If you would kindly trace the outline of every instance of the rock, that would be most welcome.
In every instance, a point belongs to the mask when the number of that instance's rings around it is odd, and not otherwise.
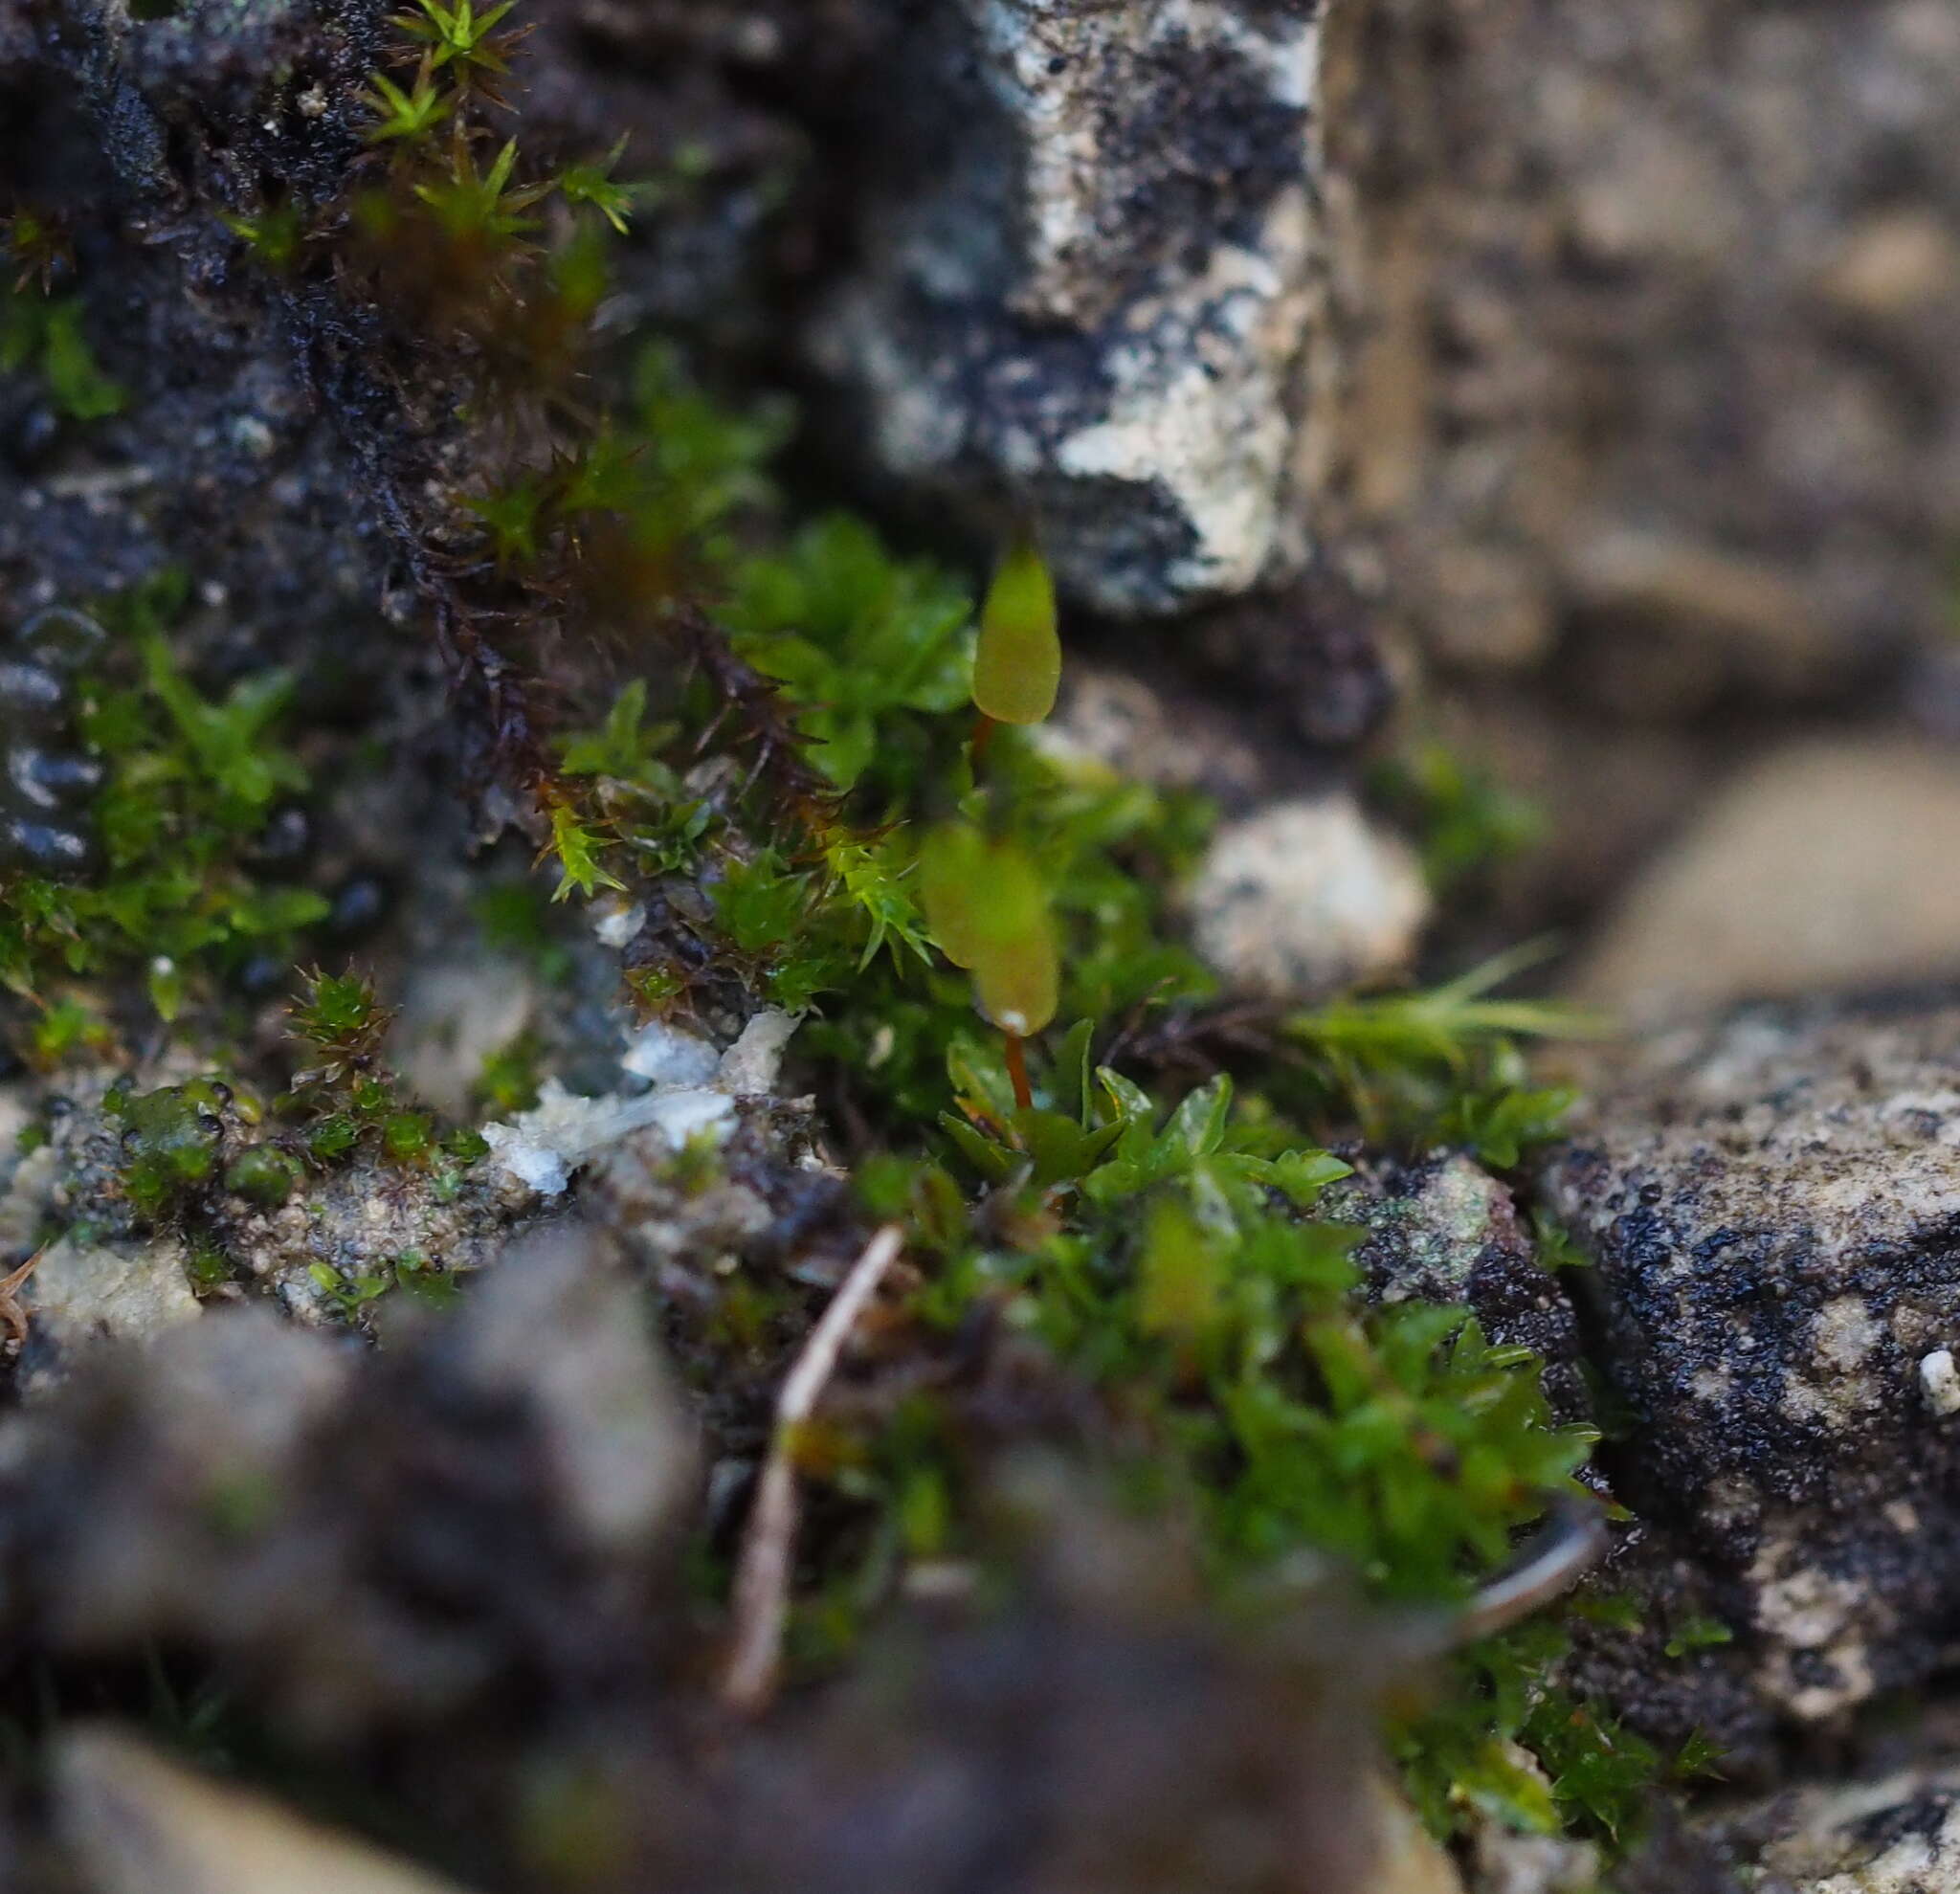
[[[1671,537],[1610,523],[1579,537],[1568,557],[1566,578],[1575,610],[1628,632],[1665,640],[1665,657],[1684,656],[1684,669],[1717,675],[1717,663],[1725,650],[1736,654],[1736,667],[1788,692],[1829,666],[1836,634],[1795,576],[1761,560],[1687,538]],[[1654,688],[1652,653],[1642,661],[1629,662],[1616,691],[1626,709],[1639,711],[1641,687]],[[1697,665],[1694,647],[1712,648]]]
[[[1380,0],[1366,9],[1328,9],[1325,134],[1343,343],[1334,369],[1358,390],[1340,417],[1335,461],[1358,464],[1360,501],[1381,533],[1392,612],[1451,663],[1498,672],[1545,661],[1598,682],[1615,704],[1670,686],[1659,706],[1712,710],[1731,692],[1826,704],[1916,645],[1935,649],[1949,637],[1955,413],[1960,412],[1960,301],[1952,291],[1960,194],[1945,106],[1960,84],[1960,27],[1938,0],[1834,11],[1776,9],[1741,19],[1719,0],[1654,0],[1610,21],[1585,0]],[[1661,560],[1601,564],[1632,536]]]
[[[1735,1000],[1906,983],[1960,970],[1960,880],[1951,870],[1960,854],[1960,754],[1902,741],[1831,739],[1789,745],[1745,767],[1622,897],[1570,979],[1576,996],[1644,1019]]]
[[[616,1093],[589,1099],[572,1095],[556,1080],[546,1080],[537,1104],[509,1123],[493,1122],[481,1127],[496,1165],[524,1188],[549,1197],[564,1194],[574,1172],[637,1132],[652,1133],[671,1151],[702,1135],[721,1142],[735,1122],[738,1099],[765,1097],[774,1085],[781,1057],[797,1021],[788,1014],[767,1008],[749,1020],[734,1044],[708,1069],[714,1054],[703,1042],[657,1024],[639,1035],[626,1055],[626,1070],[637,1077],[655,1079],[654,1088],[631,1097]]]
[[[1589,1894],[1600,1884],[1600,1851],[1594,1843],[1555,1836],[1520,1833],[1496,1816],[1479,1812],[1469,1838],[1470,1886],[1472,1894]],[[1541,1785],[1548,1798],[1552,1788],[1536,1757],[1513,1741],[1503,1745],[1507,1764]]]
[[[1718,1749],[1725,1781],[1752,1786],[1771,1780],[1783,1770],[1787,1712],[1761,1688],[1757,1657],[1748,1635],[1751,1596],[1746,1581],[1709,1562],[1682,1528],[1644,1512],[1611,1526],[1607,1555],[1586,1583],[1596,1612],[1582,1606],[1567,1615],[1571,1648],[1557,1666],[1559,1678],[1583,1701],[1610,1705],[1615,1718],[1671,1756],[1692,1742]],[[1654,1883],[1654,1894],[1674,1894],[1665,1879]]]
[[[1450,1856],[1426,1829],[1400,1791],[1381,1771],[1370,1775],[1363,1787],[1362,1804],[1371,1809],[1375,1851],[1367,1884],[1372,1894],[1460,1894],[1463,1883]]]
[[[530,968],[512,956],[485,952],[460,961],[449,957],[417,966],[405,987],[402,1005],[390,1033],[388,1053],[412,1094],[443,1113],[457,1117],[469,1111],[486,1061],[521,1036],[539,1009],[540,994]]]
[[[1545,1170],[1546,1198],[1598,1266],[1575,1281],[1591,1303],[1595,1360],[1630,1411],[1615,1476],[1632,1504],[1683,1539],[1734,1597],[1739,1647],[1768,1700],[1804,1722],[1831,1717],[1877,1691],[1914,1684],[1946,1659],[1945,1627],[1960,1599],[1960,1431],[1926,1391],[1945,1387],[1939,1357],[1955,1347],[1960,1277],[1960,1002],[1935,997],[1884,1003],[1762,1007],[1652,1039],[1622,1055]]]
[[[692,1874],[645,1875],[625,1885],[907,1894],[966,1888],[1148,1890],[1182,1894],[1459,1894],[1450,1856],[1425,1832],[1374,1749],[1372,1703],[1394,1663],[1395,1636],[1327,1593],[1264,1625],[1227,1631],[1203,1611],[1181,1535],[1122,1523],[1048,1465],[1045,1477],[1075,1510],[1068,1523],[1046,1521],[1004,1609],[975,1613],[901,1609],[880,1626],[833,1690],[813,1692],[756,1731],[720,1794],[687,1798]],[[1026,1487],[1043,1474],[1023,1464],[1015,1497],[1027,1521]]]
[[[1207,701],[1188,683],[1072,660],[1066,668],[1057,711],[1046,724],[1031,728],[1031,741],[1064,766],[1098,773],[1106,771],[1158,788],[1198,791],[1216,801],[1228,813],[1240,813],[1272,797],[1282,763],[1274,746],[1258,744],[1235,711]]]
[[[1262,723],[1282,734],[1286,751],[1297,752],[1301,744],[1322,750],[1352,749],[1379,726],[1393,706],[1398,683],[1382,634],[1381,587],[1367,571],[1332,558],[1315,561],[1298,579],[1202,611],[1174,630],[1174,649],[1192,652],[1205,666],[1232,677],[1238,686],[1237,722]]]
[[[1945,224],[1923,209],[1876,213],[1845,234],[1818,279],[1820,293],[1844,311],[1877,323],[1908,315],[1950,295],[1960,277],[1960,242]]]
[[[50,1245],[20,1294],[31,1324],[23,1369],[27,1393],[41,1393],[62,1376],[74,1352],[100,1340],[146,1342],[203,1314],[186,1274],[188,1257],[182,1241],[167,1235],[145,1240],[87,1242],[69,1235]]]
[[[1320,18],[1310,0],[960,0],[914,12],[870,94],[890,122],[874,129],[882,184],[857,208],[865,265],[825,306],[813,349],[865,412],[873,459],[917,497],[937,495],[988,532],[1016,510],[1034,517],[1064,590],[1105,613],[1159,614],[1238,592],[1302,563],[1303,535],[1286,501],[1305,389],[1303,363],[1322,303],[1316,92]]]
[[[1748,1884],[1770,1894],[1954,1894],[1960,1889],[1960,1767],[1949,1764],[1904,1770],[1879,1779],[1792,1790],[1754,1809],[1719,1819],[1710,1826],[1747,1864]]]
[[[1362,1161],[1353,1174],[1325,1191],[1320,1211],[1332,1221],[1357,1224],[1367,1233],[1354,1253],[1370,1297],[1387,1304],[1410,1300],[1469,1305],[1493,1342],[1532,1348],[1547,1362],[1546,1386],[1560,1418],[1577,1418],[1587,1408],[1578,1364],[1582,1349],[1571,1303],[1558,1278],[1542,1265],[1508,1191],[1468,1156],[1447,1152],[1406,1163]]]
[[[470,1319],[453,1337],[461,1373],[478,1386],[516,1390],[530,1404],[558,1504],[573,1524],[583,1549],[605,1558],[646,1558],[689,1496],[695,1467],[690,1453],[671,1450],[682,1434],[675,1393],[648,1344],[645,1320],[632,1286],[624,1276],[588,1268],[575,1238],[555,1228],[514,1242],[474,1300]]]
[[[356,1839],[305,1821],[268,1798],[197,1776],[138,1738],[110,1727],[82,1725],[58,1737],[54,1767],[56,1827],[68,1853],[95,1894],[458,1894],[453,1883]]]
[[[1232,991],[1283,1000],[1314,1000],[1342,988],[1383,981],[1407,967],[1431,909],[1430,896],[1414,853],[1399,838],[1370,822],[1350,795],[1338,793],[1318,798],[1283,801],[1218,829],[1185,898],[1195,947]]]
[[[380,1351],[282,1323],[263,1308],[216,1312],[141,1349],[106,1348],[50,1399],[0,1425],[0,1566],[16,1637],[47,1656],[125,1655],[155,1645],[202,1656],[283,1728],[308,1740],[347,1740],[375,1728],[454,1718],[459,1729],[489,1705],[576,1703],[589,1712],[610,1691],[647,1683],[659,1631],[658,1593],[671,1581],[672,1526],[693,1489],[693,1444],[647,1333],[635,1287],[580,1233],[560,1232],[552,1243],[517,1252],[450,1316],[400,1321]]]

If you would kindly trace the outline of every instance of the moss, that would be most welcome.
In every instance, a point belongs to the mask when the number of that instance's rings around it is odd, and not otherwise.
[[[121,1183],[130,1202],[144,1216],[156,1216],[216,1176],[225,1137],[225,1116],[232,1103],[229,1088],[215,1079],[203,1079],[145,1093],[113,1090],[105,1102],[105,1109],[123,1124],[122,1144],[125,1161]]]
[[[303,1180],[303,1167],[290,1154],[268,1145],[249,1147],[230,1163],[224,1173],[224,1189],[264,1208],[275,1208],[286,1202]]]
[[[187,596],[182,574],[171,574],[100,603],[111,636],[102,671],[81,690],[78,734],[106,773],[92,813],[104,861],[99,874],[76,882],[22,872],[0,875],[0,982],[30,997],[45,997],[60,978],[144,969],[152,1005],[167,1021],[182,1010],[188,991],[261,950],[286,955],[305,929],[325,919],[329,902],[317,891],[263,880],[252,865],[253,849],[278,799],[304,790],[307,776],[281,739],[293,680],[278,670],[248,675],[213,700],[201,693],[180,674],[167,635]]]
[[[0,283],[0,374],[27,370],[38,376],[54,405],[73,421],[97,422],[120,412],[126,403],[126,393],[100,367],[83,330],[84,305],[78,296],[51,297]]]
[[[1564,1096],[1531,1086],[1521,1046],[1571,1019],[1498,994],[1510,960],[1434,988],[1276,1015],[1233,1048],[1239,1081],[1147,1056],[1155,1043],[1203,1051],[1215,983],[1181,943],[1172,903],[1214,820],[1204,799],[1122,781],[1040,741],[1060,654],[1045,570],[1017,547],[984,608],[959,574],[894,551],[862,521],[794,516],[769,474],[790,424],[782,403],[718,404],[656,340],[616,373],[590,344],[609,237],[640,202],[612,154],[551,170],[485,116],[511,51],[504,12],[420,2],[397,65],[368,82],[368,156],[342,201],[298,222],[276,209],[230,227],[263,266],[317,287],[365,295],[457,384],[458,407],[491,422],[425,589],[448,635],[471,732],[543,848],[538,882],[486,881],[477,903],[486,933],[558,980],[568,966],[542,909],[620,888],[650,915],[623,990],[645,1011],[725,1018],[766,1001],[807,1014],[798,1055],[863,1148],[855,1185],[868,1212],[904,1222],[918,1276],[886,1338],[909,1370],[798,1436],[803,1476],[823,1502],[797,1575],[795,1650],[833,1662],[889,1592],[900,1561],[973,1553],[982,1544],[973,1418],[935,1367],[976,1335],[1011,1334],[1099,1416],[1092,1442],[1137,1501],[1192,1518],[1217,1595],[1236,1597],[1306,1549],[1340,1554],[1379,1596],[1447,1606],[1505,1558],[1513,1534],[1569,1488],[1592,1437],[1551,1422],[1529,1353],[1492,1346],[1465,1309],[1366,1304],[1344,1229],[1316,1214],[1341,1142],[1465,1145],[1502,1168],[1556,1126]],[[191,1023],[199,992],[250,951],[296,965],[325,905],[315,892],[258,880],[251,846],[276,801],[306,788],[288,727],[293,680],[264,669],[209,690],[184,672],[172,637],[181,582],[115,601],[116,658],[92,684],[82,733],[109,769],[96,812],[107,865],[92,883],[9,879],[0,976],[42,1000],[50,1058],[79,1043],[100,1014],[57,990],[64,978],[141,977],[157,1014]],[[265,1207],[288,1200],[305,1175],[369,1157],[442,1193],[484,1149],[406,1101],[380,1055],[389,1016],[367,976],[316,969],[297,983],[298,1072],[261,1126],[210,1081],[121,1099],[130,1204],[195,1226],[199,1194],[222,1185]],[[1648,1785],[1681,1768],[1546,1682],[1558,1634],[1536,1628],[1467,1657],[1434,1713],[1396,1731],[1411,1779],[1439,1828],[1481,1807],[1530,1827],[1572,1821],[1624,1835]],[[704,1389],[775,1370],[810,1303],[783,1268],[717,1281],[690,1371]],[[1482,786],[1431,758],[1414,778],[1438,879],[1469,874],[1518,833]],[[564,728],[532,727],[521,662],[487,648],[486,623],[535,626],[539,650],[634,643],[622,677],[571,667]],[[350,1322],[395,1289],[438,1300],[453,1287],[437,1264],[409,1254],[311,1269],[316,1291]],[[512,1110],[536,1088],[537,1048],[521,1040],[498,1053],[479,1083],[487,1107]],[[724,1182],[721,1159],[697,1150],[675,1162],[681,1193]],[[1550,1791],[1510,1758],[1516,1741],[1543,1758]],[[926,836],[960,839],[936,862]]]

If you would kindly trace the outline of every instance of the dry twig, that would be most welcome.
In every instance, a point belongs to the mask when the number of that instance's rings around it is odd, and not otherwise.
[[[25,1346],[29,1332],[29,1314],[18,1299],[18,1293],[47,1253],[44,1245],[0,1281],[0,1325],[11,1337],[17,1348]]]
[[[746,1713],[761,1709],[772,1695],[779,1667],[800,1508],[794,1456],[795,1431],[808,1420],[834,1372],[844,1344],[900,1252],[903,1234],[898,1226],[885,1226],[875,1235],[844,1279],[785,1380],[778,1397],[772,1441],[748,1516],[733,1589],[733,1631],[720,1691],[725,1704]]]

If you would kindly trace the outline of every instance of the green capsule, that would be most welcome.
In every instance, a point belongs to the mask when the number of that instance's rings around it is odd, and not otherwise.
[[[972,964],[976,996],[982,1011],[1000,1028],[1024,1037],[1039,1031],[1053,1019],[1058,1003],[1058,955],[1047,891],[1033,862],[1020,848],[1005,840],[991,847],[977,903],[979,951]]]
[[[976,998],[982,1012],[997,1026],[1023,1038],[1039,1032],[1053,1020],[1058,1005],[1058,955],[1052,927],[1044,914],[1037,925],[1014,941],[991,947],[973,969]]]
[[[1058,1001],[1058,953],[1046,890],[1031,859],[1013,842],[989,842],[971,824],[947,823],[932,831],[921,852],[921,899],[935,941],[950,961],[972,971],[977,1004],[997,1026],[1024,1036],[1039,1031],[1053,1019]]]
[[[938,947],[956,967],[971,968],[978,952],[979,918],[990,850],[979,831],[965,822],[946,822],[935,828],[925,838],[920,857],[920,897],[928,926]]]
[[[1031,539],[1017,539],[1003,555],[985,601],[976,650],[972,694],[975,705],[986,716],[1002,724],[1032,724],[1044,721],[1053,709],[1060,680],[1061,657],[1054,583],[1046,563]]]

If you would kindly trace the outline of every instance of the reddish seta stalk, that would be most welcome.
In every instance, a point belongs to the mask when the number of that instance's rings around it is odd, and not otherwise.
[[[1004,1031],[1006,1062],[1017,1107],[1023,1111],[1032,1108],[1033,1097],[1025,1055],[1025,1042],[1020,1035],[1012,1031]]]

